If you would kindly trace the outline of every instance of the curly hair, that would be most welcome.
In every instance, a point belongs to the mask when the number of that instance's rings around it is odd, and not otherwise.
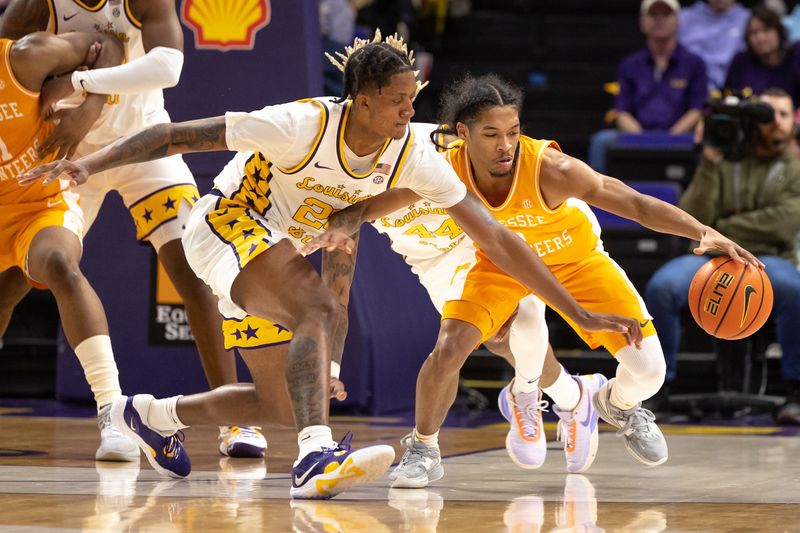
[[[439,146],[435,139],[438,134],[452,133],[459,122],[471,126],[486,109],[499,106],[511,106],[521,111],[524,98],[523,92],[518,88],[494,74],[487,74],[477,77],[468,75],[448,87],[442,94],[440,104],[439,122],[440,126],[431,133],[431,139]]]

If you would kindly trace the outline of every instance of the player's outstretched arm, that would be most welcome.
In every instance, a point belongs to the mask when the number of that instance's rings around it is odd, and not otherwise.
[[[352,236],[358,231],[362,223],[373,220],[389,214],[411,204],[420,199],[419,195],[407,188],[396,188],[384,192],[366,200],[359,202],[333,214],[328,220],[328,226],[323,234],[310,241],[299,250],[306,255],[321,248],[329,251],[340,250],[350,254],[354,249],[354,244]]]
[[[18,177],[20,184],[27,185],[42,178],[46,184],[64,175],[75,185],[83,184],[90,175],[112,168],[130,164],[154,160],[182,153],[227,150],[225,116],[178,123],[158,124],[144,129],[137,133],[124,137],[96,152],[75,161],[61,160],[34,168]]]
[[[617,179],[596,173],[586,163],[550,148],[545,154],[540,177],[540,184],[544,198],[551,207],[558,206],[570,197],[581,199],[591,205],[625,218],[635,221],[652,230],[684,237],[701,242],[696,253],[702,253],[706,251],[716,251],[724,253],[741,262],[747,262],[764,267],[754,255],[708,226],[702,224],[689,214],[675,206],[648,195],[642,194]]]
[[[642,332],[637,320],[613,315],[590,312],[579,305],[553,275],[544,263],[525,241],[500,224],[473,194],[469,193],[463,200],[447,210],[453,219],[475,242],[494,264],[519,281],[551,305],[557,308],[582,328],[589,331],[607,330],[622,333],[630,343],[640,347]]]

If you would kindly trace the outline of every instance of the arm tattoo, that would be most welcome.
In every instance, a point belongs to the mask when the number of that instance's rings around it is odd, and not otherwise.
[[[338,299],[340,311],[339,320],[332,339],[332,360],[338,363],[342,361],[345,340],[349,326],[348,307],[350,290],[354,273],[359,239],[359,233],[353,237],[355,243],[355,247],[351,255],[341,251],[331,252],[324,251],[322,260],[323,280]]]
[[[358,202],[332,215],[329,219],[329,228],[334,229],[341,229],[349,235],[355,234],[359,229],[363,221],[362,217],[365,209],[365,202]]]
[[[220,150],[226,150],[225,131],[225,117],[214,118],[174,124],[160,124],[149,127],[133,135],[124,137],[107,147],[85,158],[86,163],[92,173],[129,164],[154,160],[180,153]]]

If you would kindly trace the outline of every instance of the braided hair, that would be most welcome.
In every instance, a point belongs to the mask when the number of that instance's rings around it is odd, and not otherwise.
[[[354,97],[368,88],[373,87],[380,91],[382,87],[389,85],[391,77],[396,74],[413,71],[412,65],[407,54],[384,42],[372,42],[354,51],[348,58],[344,67],[343,78],[343,88],[341,96],[335,101],[339,103]]]
[[[441,148],[446,148],[437,142],[440,134],[451,134],[455,132],[456,124],[460,122],[470,126],[489,108],[501,106],[511,106],[521,112],[524,96],[521,90],[494,74],[488,74],[477,77],[468,75],[451,85],[443,92],[440,103],[439,126],[431,134],[432,141]]]

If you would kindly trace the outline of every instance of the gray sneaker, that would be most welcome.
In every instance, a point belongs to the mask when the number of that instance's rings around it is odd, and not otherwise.
[[[101,436],[101,442],[94,458],[98,461],[139,462],[140,458],[140,453],[138,445],[122,433],[111,421],[111,404],[103,407],[98,414],[98,424]]]
[[[668,461],[668,451],[666,441],[661,431],[655,423],[655,415],[650,411],[641,407],[641,402],[629,410],[622,410],[612,405],[610,401],[611,390],[616,378],[610,380],[600,388],[593,398],[593,404],[602,419],[618,428],[617,436],[624,437],[625,446],[629,453],[642,463],[652,466],[656,466]]]
[[[445,473],[441,464],[441,457],[439,449],[427,446],[414,438],[413,433],[404,437],[401,442],[407,449],[400,462],[389,475],[392,488],[422,488],[433,482],[442,478]]]

